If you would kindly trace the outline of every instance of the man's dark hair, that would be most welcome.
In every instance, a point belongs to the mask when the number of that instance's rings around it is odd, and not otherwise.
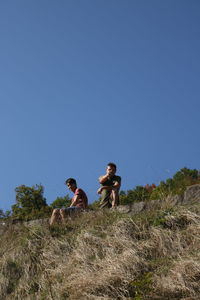
[[[73,184],[77,185],[76,180],[73,178],[68,178],[65,182],[66,186],[69,182],[69,184]]]
[[[115,164],[111,162],[106,165],[109,166],[115,169],[116,170],[117,169],[116,164]]]

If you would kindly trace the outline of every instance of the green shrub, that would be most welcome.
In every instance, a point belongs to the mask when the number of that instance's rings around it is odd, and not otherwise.
[[[128,190],[126,194],[123,190],[120,194],[120,204],[123,205],[130,204],[136,202],[144,201],[149,200],[150,196],[150,193],[145,187],[141,186],[136,186],[136,188],[131,190]]]
[[[69,195],[67,195],[63,197],[58,197],[49,205],[53,208],[56,208],[69,207],[71,203],[71,201]]]
[[[185,167],[184,167],[173,176],[173,178],[170,178],[165,181],[161,181],[159,185],[153,190],[151,194],[150,199],[162,199],[168,196],[168,195],[183,194],[186,189],[186,187],[195,184],[200,183],[200,177],[198,174],[198,170],[195,169],[191,170]]]
[[[152,275],[154,275],[150,272],[145,272],[145,273],[140,275],[138,278],[131,282],[130,283],[130,294],[134,295],[133,296],[132,300],[145,300],[147,295],[149,294],[152,288]]]

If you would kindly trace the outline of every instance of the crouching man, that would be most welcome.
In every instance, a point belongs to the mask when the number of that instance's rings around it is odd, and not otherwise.
[[[70,207],[64,208],[58,208],[54,209],[52,215],[50,219],[50,225],[52,225],[60,221],[63,223],[64,223],[67,216],[70,216],[81,211],[82,210],[87,208],[88,204],[88,199],[86,193],[81,189],[77,187],[77,184],[75,179],[74,178],[69,178],[65,182],[67,186],[74,194],[73,198],[71,199],[71,203]]]
[[[117,168],[115,164],[113,163],[108,163],[106,170],[106,174],[99,177],[99,182],[101,186],[96,193],[101,194],[100,207],[101,208],[115,208],[119,203],[119,192],[121,184],[121,177],[116,175],[115,175]]]

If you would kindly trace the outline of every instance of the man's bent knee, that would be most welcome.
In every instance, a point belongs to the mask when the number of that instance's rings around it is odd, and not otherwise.
[[[60,211],[60,209],[56,208],[58,209],[54,209],[52,215],[59,215]]]
[[[58,209],[54,209],[51,216],[50,221],[50,225],[52,225],[59,220],[60,216],[60,210]]]

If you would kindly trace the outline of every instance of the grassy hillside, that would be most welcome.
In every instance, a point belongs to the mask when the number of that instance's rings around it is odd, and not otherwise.
[[[200,204],[172,207],[164,202],[161,207],[132,216],[114,211],[92,211],[85,213],[73,220],[69,220],[66,226],[49,228],[48,224],[35,226],[21,225],[10,225],[4,229],[1,235],[0,252],[0,299],[11,300],[62,300],[66,299],[73,300],[157,300],[196,300],[200,297]]]

